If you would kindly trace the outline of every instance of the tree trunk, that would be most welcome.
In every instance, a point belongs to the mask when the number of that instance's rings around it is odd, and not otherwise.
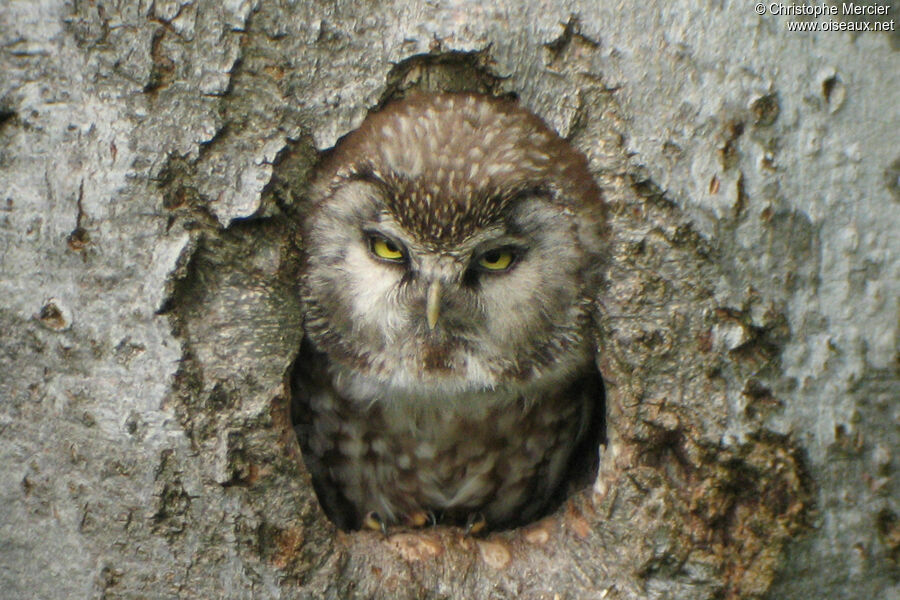
[[[838,15],[790,15],[782,4],[695,4],[685,1],[607,5],[593,1],[513,3],[118,2],[6,2],[0,9],[0,270],[0,589],[4,598],[684,598],[900,598],[900,401],[897,348],[900,287],[900,102],[895,6],[875,3],[885,15],[842,15],[847,5],[827,3]],[[303,331],[297,296],[299,197],[318,156],[366,115],[409,89],[512,93],[586,154],[610,207],[606,283],[597,291],[598,361],[606,387],[606,436],[596,477],[536,524],[478,537],[446,525],[416,530],[344,532],[329,524],[317,502],[290,424],[288,377]],[[792,31],[837,24],[889,31]]]

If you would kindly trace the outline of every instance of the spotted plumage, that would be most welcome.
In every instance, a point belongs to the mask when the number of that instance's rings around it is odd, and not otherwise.
[[[596,288],[602,257],[603,203],[582,155],[514,101],[471,94],[414,95],[373,114],[336,146],[317,169],[305,209],[303,239],[305,268],[300,287],[305,313],[305,337],[293,378],[295,427],[321,502],[332,519],[347,529],[361,526],[373,510],[384,523],[412,522],[425,511],[456,523],[481,513],[492,527],[518,523],[540,513],[559,485],[575,446],[596,416],[595,404],[601,388],[595,367],[591,329],[592,293]]]

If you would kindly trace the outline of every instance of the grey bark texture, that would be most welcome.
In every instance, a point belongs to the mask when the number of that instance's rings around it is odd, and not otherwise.
[[[897,373],[900,276],[900,39],[896,32],[792,32],[790,23],[831,22],[825,17],[758,14],[749,2],[499,2],[27,1],[5,0],[0,12],[0,598],[830,598],[900,598],[900,378]],[[296,201],[318,154],[360,123],[366,113],[409,89],[470,89],[513,94],[585,153],[610,205],[607,283],[597,291],[598,361],[606,383],[607,435],[596,480],[574,493],[556,512],[522,529],[474,537],[449,527],[349,533],[334,530],[319,509],[289,424],[287,376],[303,333],[296,291],[298,237]],[[886,22],[897,17],[897,6],[884,16],[839,16],[842,23]]]

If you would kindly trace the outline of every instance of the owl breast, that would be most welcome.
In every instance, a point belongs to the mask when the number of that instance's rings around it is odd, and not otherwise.
[[[358,529],[372,512],[387,524],[410,522],[413,515],[430,514],[445,523],[463,524],[475,515],[483,516],[492,528],[525,523],[540,512],[552,498],[577,445],[590,425],[599,383],[594,373],[588,372],[561,387],[556,383],[524,391],[491,391],[489,399],[478,394],[415,406],[404,402],[362,402],[340,395],[329,380],[313,373],[327,359],[322,355],[304,354],[305,367],[295,371],[294,396],[305,416],[295,426],[321,501],[332,520],[346,529]]]

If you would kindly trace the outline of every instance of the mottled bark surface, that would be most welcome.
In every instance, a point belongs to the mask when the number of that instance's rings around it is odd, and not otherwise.
[[[900,386],[897,351],[900,280],[900,112],[897,32],[790,32],[791,17],[755,13],[752,2],[697,6],[684,1],[606,7],[594,2],[503,4],[248,2],[47,2],[0,5],[0,496],[0,589],[3,597],[452,598],[894,598],[900,596]],[[297,299],[297,197],[317,156],[380,104],[410,88],[512,92],[587,155],[611,207],[607,283],[598,291],[598,361],[607,384],[607,437],[596,479],[538,524],[477,538],[452,528],[346,534],[331,527],[319,508],[290,428],[286,380],[302,334]],[[842,17],[843,23],[895,19],[894,7],[883,17]]]

